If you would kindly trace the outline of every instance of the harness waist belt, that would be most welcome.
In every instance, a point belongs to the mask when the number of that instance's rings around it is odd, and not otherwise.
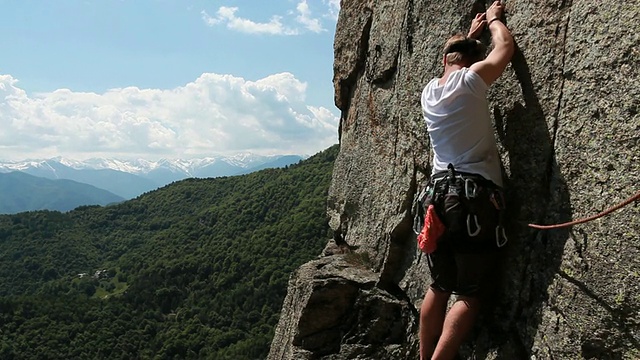
[[[493,181],[489,180],[478,174],[473,173],[469,173],[456,171],[454,177],[462,180],[469,179],[477,183],[478,185],[491,188],[500,188],[500,186],[496,185]],[[448,177],[449,175],[448,170],[444,170],[436,173],[432,175],[430,179],[433,184]]]

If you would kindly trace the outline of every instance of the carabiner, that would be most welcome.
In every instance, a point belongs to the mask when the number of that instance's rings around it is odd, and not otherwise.
[[[472,233],[471,230],[471,223],[470,219],[472,215],[472,214],[468,214],[467,217],[467,226],[468,234],[470,237],[474,237],[478,235],[480,233],[481,229],[481,227],[478,222],[477,216],[474,213],[473,216],[473,217],[475,221],[476,231]]]
[[[417,235],[419,235],[422,229],[424,222],[423,218],[421,218],[420,214],[416,213],[416,214],[414,217],[412,228],[413,228],[413,232]]]
[[[472,180],[468,178],[467,177],[464,181],[465,191],[465,195],[467,199],[472,199],[476,197],[477,195],[477,187],[476,183]]]
[[[496,236],[496,244],[498,248],[505,246],[508,241],[508,240],[504,227],[500,225],[497,225],[496,228],[495,232]],[[500,235],[502,235],[502,242],[500,239]]]

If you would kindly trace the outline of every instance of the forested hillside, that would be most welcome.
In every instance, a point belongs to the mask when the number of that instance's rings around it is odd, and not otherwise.
[[[103,205],[125,201],[123,198],[107,191],[87,184],[65,179],[50,179],[42,178],[17,171],[7,173],[0,173],[0,214],[10,214],[28,211],[47,209],[61,211],[69,211],[79,206],[88,204]]]
[[[0,216],[0,359],[148,359],[257,359],[266,357],[291,271],[319,254],[328,236],[326,201],[332,168],[339,148],[335,146],[286,169],[271,169],[236,177],[184,180],[117,205],[82,207],[67,213],[44,211]]]

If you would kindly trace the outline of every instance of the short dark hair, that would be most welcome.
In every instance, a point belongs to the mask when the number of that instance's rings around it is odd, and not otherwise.
[[[483,59],[485,54],[486,48],[480,41],[467,37],[460,33],[451,37],[446,43],[443,51],[448,64],[459,64],[465,62],[472,64]]]

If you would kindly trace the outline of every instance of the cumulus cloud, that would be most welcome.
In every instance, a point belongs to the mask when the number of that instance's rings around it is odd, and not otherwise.
[[[201,11],[202,19],[208,26],[225,25],[230,29],[246,33],[255,34],[284,35],[297,35],[307,32],[321,33],[328,30],[323,26],[322,18],[327,18],[332,22],[336,21],[340,5],[340,0],[323,0],[320,6],[324,7],[320,16],[316,16],[310,7],[307,0],[302,0],[297,3],[295,10],[289,11],[286,18],[282,16],[275,16],[271,17],[270,21],[261,23],[244,18],[235,15],[240,10],[236,7],[231,7],[221,6],[213,17],[206,10]]]
[[[219,8],[215,16],[211,16],[204,10],[201,12],[203,19],[207,25],[212,26],[223,23],[230,29],[246,33],[253,34],[287,35],[295,35],[299,33],[296,29],[289,28],[283,25],[279,16],[273,16],[269,22],[265,23],[260,23],[234,15],[238,11],[238,7],[223,7],[225,6]]]
[[[312,17],[311,12],[307,3],[306,0],[302,0],[296,7],[298,14],[296,18],[296,21],[304,26],[308,30],[317,33],[324,31],[327,31],[323,28],[319,19]]]
[[[102,94],[77,92],[62,88],[50,93],[29,95],[19,87],[16,79],[9,75],[0,75],[0,159],[11,160],[48,157],[60,155],[80,159],[98,156],[155,158],[164,157],[183,158],[244,151],[266,154],[285,153],[312,154],[337,142],[338,116],[328,108],[308,106],[305,102],[306,85],[290,73],[275,74],[253,82],[236,76],[205,73],[191,83],[172,89],[142,89],[135,87],[112,89]]]

